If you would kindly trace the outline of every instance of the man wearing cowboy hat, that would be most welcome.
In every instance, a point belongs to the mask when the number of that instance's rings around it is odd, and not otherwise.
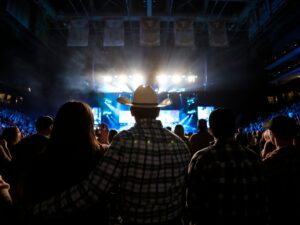
[[[182,225],[181,217],[185,203],[185,188],[188,164],[190,160],[190,153],[186,144],[174,134],[168,130],[163,128],[161,121],[155,119],[159,116],[160,108],[171,104],[171,99],[166,99],[158,104],[157,95],[150,86],[139,86],[134,93],[132,101],[123,97],[116,99],[119,103],[130,106],[131,113],[135,118],[136,122],[134,126],[128,130],[122,131],[115,137],[106,153],[94,170],[84,181],[52,199],[45,201],[34,206],[33,210],[34,214],[47,216],[63,212],[67,213],[86,208],[100,200],[102,195],[116,189],[120,197],[119,201],[123,225]]]

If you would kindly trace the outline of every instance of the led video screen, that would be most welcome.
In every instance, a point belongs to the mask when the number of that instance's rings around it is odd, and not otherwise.
[[[160,114],[159,115],[158,120],[162,120],[161,121],[164,125],[172,123],[178,123],[180,119],[179,118],[179,110],[160,110]]]
[[[101,112],[101,108],[99,107],[93,107],[92,110],[94,117],[94,124],[100,124],[101,122],[101,117],[102,113]]]
[[[158,118],[156,119],[161,120],[161,121],[164,125],[166,124],[175,123],[179,122],[179,110],[161,110]],[[134,117],[132,116],[130,111],[120,110],[119,113],[119,123],[130,124],[131,124],[135,123]]]
[[[206,119],[208,122],[208,120],[210,113],[216,108],[213,106],[198,106],[197,109],[197,113],[198,119]]]

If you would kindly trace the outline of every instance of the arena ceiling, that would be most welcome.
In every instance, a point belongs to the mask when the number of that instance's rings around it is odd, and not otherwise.
[[[2,30],[8,44],[2,47],[2,69],[1,80],[19,86],[23,86],[26,90],[30,87],[33,94],[46,97],[50,94],[58,97],[52,99],[59,99],[62,88],[67,98],[73,97],[70,90],[90,91],[92,89],[101,92],[102,84],[95,86],[96,76],[99,71],[106,71],[113,67],[115,72],[138,66],[147,71],[156,70],[168,63],[169,67],[180,64],[198,70],[208,70],[207,88],[203,86],[202,78],[197,90],[205,89],[209,91],[211,87],[226,88],[245,88],[239,83],[249,84],[245,70],[248,58],[245,57],[246,47],[241,50],[238,46],[246,46],[248,42],[248,33],[249,17],[255,10],[258,0],[100,0],[32,0],[33,4],[39,8],[39,12],[47,18],[47,24],[39,23],[40,28],[46,27],[48,32],[47,43],[43,40],[38,38],[31,30],[25,30],[16,26],[13,18],[4,13],[0,19],[13,28],[8,28],[2,25]],[[153,48],[145,48],[140,46],[138,40],[140,20],[145,17],[154,17],[160,19],[161,27],[161,46]],[[194,20],[195,48],[175,48],[172,38],[173,24],[179,18],[189,18]],[[120,48],[105,48],[101,42],[104,31],[104,21],[111,18],[116,18],[124,21],[125,35],[125,46]],[[75,19],[85,19],[89,20],[90,36],[89,45],[85,47],[68,47],[67,42],[70,22]],[[209,45],[208,28],[207,24],[213,21],[222,21],[226,22],[229,44],[228,48],[211,48]],[[207,61],[207,67],[203,66]]]

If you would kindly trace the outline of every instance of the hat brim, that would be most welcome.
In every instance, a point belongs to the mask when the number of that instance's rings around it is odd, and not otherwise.
[[[138,103],[134,103],[129,99],[125,97],[119,97],[118,99],[117,97],[117,102],[119,102],[121,104],[134,107],[143,108],[159,108],[168,106],[168,105],[172,104],[172,102],[170,98],[168,98],[164,99],[161,103],[157,104],[151,104],[147,103],[147,104]]]

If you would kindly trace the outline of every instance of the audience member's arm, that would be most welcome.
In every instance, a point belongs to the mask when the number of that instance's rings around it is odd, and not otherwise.
[[[121,173],[122,169],[122,165],[121,161],[122,155],[122,146],[121,141],[118,139],[114,141],[114,142],[106,152],[94,170],[90,174],[87,179],[67,190],[59,195],[37,204],[33,206],[33,214],[37,216],[55,216],[64,213],[70,213],[78,210],[87,208],[92,205],[96,202],[101,200],[103,196],[109,192],[113,186],[117,183]]]
[[[1,174],[0,176],[0,194],[1,202],[7,204],[7,205],[11,205],[12,204],[12,200],[9,192],[10,185],[3,180]]]

